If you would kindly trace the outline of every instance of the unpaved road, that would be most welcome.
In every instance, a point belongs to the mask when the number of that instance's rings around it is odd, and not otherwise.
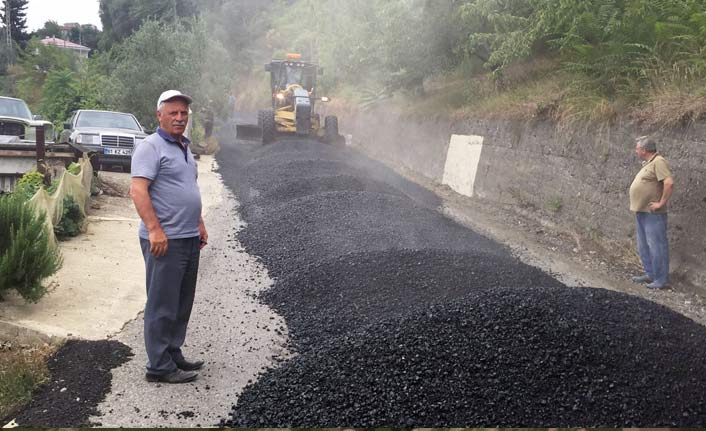
[[[282,320],[255,299],[255,295],[272,284],[266,269],[240,247],[235,235],[244,226],[237,211],[238,203],[233,194],[224,188],[212,156],[199,160],[199,178],[204,204],[204,216],[210,235],[208,248],[203,249],[196,298],[184,351],[188,358],[201,358],[207,362],[197,382],[182,386],[150,384],[144,380],[146,357],[144,352],[142,315],[113,309],[123,306],[120,302],[101,308],[102,300],[95,289],[113,289],[126,283],[140,282],[139,292],[129,289],[144,304],[144,271],[140,256],[134,210],[127,194],[130,179],[127,174],[103,173],[106,188],[113,196],[99,197],[101,220],[90,221],[114,227],[101,230],[90,227],[91,241],[72,241],[78,257],[96,251],[95,242],[102,244],[92,278],[117,281],[104,283],[97,281],[83,295],[98,295],[82,302],[69,292],[59,291],[61,298],[58,305],[54,301],[33,311],[35,318],[48,321],[62,309],[59,304],[67,304],[72,310],[90,304],[91,313],[84,313],[84,319],[62,321],[60,325],[75,325],[71,331],[77,335],[94,334],[83,338],[94,339],[105,330],[99,313],[123,316],[123,324],[109,326],[112,342],[117,341],[126,347],[119,349],[100,341],[85,341],[69,344],[59,354],[50,383],[26,410],[15,416],[22,427],[72,427],[92,425],[108,427],[212,427],[225,417],[235,396],[276,358],[285,356],[286,329]],[[118,351],[132,350],[133,355],[122,365],[112,370],[112,388],[110,377],[103,385],[104,373],[114,366]],[[64,271],[58,281],[62,286],[71,286],[71,271]],[[100,270],[106,270],[111,278],[102,278]],[[99,265],[110,257],[110,267]],[[105,397],[100,406],[90,403]],[[116,358],[104,353],[114,349]],[[116,295],[112,292],[104,296],[112,298]],[[66,329],[55,333],[65,335]]]
[[[243,225],[236,211],[237,202],[234,196],[223,188],[220,178],[215,172],[216,163],[201,159],[200,164],[200,185],[205,202],[211,202],[204,209],[205,222],[209,231],[209,244],[202,254],[196,299],[184,350],[187,358],[199,358],[207,362],[197,381],[184,386],[147,383],[143,378],[146,361],[143,345],[143,323],[140,318],[132,322],[115,338],[133,349],[135,357],[123,366],[113,371],[112,391],[99,407],[100,414],[91,420],[104,427],[116,428],[121,427],[211,427],[216,425],[230,406],[230,400],[265,367],[272,363],[271,357],[283,354],[284,336],[276,334],[275,329],[283,326],[283,322],[266,307],[257,303],[253,297],[271,284],[266,270],[252,257],[243,252],[234,236]]]

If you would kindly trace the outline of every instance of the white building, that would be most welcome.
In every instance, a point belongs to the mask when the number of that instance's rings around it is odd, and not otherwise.
[[[54,37],[46,37],[45,39],[41,40],[41,44],[54,46],[63,49],[69,49],[75,52],[79,57],[87,59],[91,49],[85,46],[81,45],[65,40]]]

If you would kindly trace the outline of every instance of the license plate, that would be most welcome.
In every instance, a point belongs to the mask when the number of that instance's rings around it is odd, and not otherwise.
[[[131,150],[133,149],[110,148],[104,148],[104,154],[109,155],[116,155],[131,156],[133,151]]]

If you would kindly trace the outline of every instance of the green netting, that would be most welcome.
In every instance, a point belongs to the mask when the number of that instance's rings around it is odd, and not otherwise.
[[[31,198],[29,202],[35,209],[46,213],[46,223],[52,243],[57,243],[54,233],[54,226],[58,224],[61,220],[64,208],[64,197],[71,196],[80,208],[82,214],[86,216],[86,206],[89,202],[91,190],[91,184],[93,176],[93,170],[89,159],[85,158],[79,161],[81,168],[79,175],[75,175],[65,170],[60,176],[58,186],[53,194],[48,193],[44,188],[40,188],[38,192]]]

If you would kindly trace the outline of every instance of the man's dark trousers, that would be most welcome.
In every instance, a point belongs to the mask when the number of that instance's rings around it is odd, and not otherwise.
[[[140,242],[145,261],[146,271],[147,301],[144,314],[144,338],[148,358],[147,373],[163,376],[176,370],[175,361],[184,361],[181,349],[185,339],[195,293],[200,254],[200,237],[184,239],[169,240],[166,256],[157,258],[150,253],[150,241],[141,238]]]

